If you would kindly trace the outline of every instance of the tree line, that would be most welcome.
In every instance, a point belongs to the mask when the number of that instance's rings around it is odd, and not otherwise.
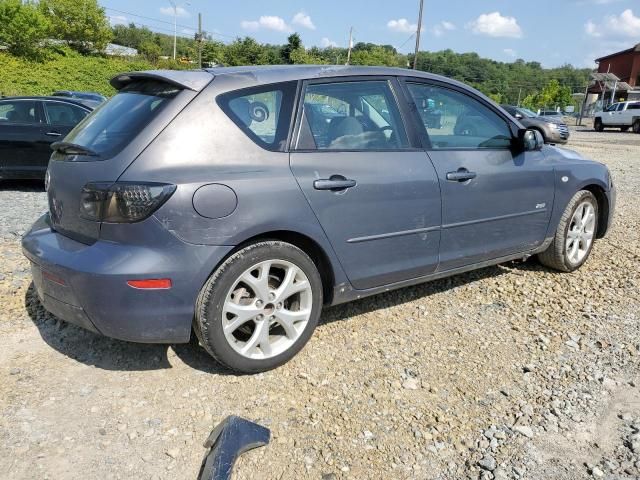
[[[184,61],[173,62],[161,59],[171,56],[173,51],[173,36],[152,31],[146,27],[133,24],[110,26],[103,8],[94,0],[41,0],[37,1],[0,0],[0,45],[4,45],[12,55],[38,60],[46,56],[52,40],[62,41],[84,55],[100,55],[109,42],[137,49],[143,59],[154,64],[161,63],[162,68],[193,68],[192,60],[196,59],[199,45],[195,38],[177,37],[177,56]],[[546,108],[563,107],[573,103],[572,93],[582,91],[588,82],[590,70],[574,68],[570,65],[549,69],[536,62],[529,62],[519,59],[509,63],[482,58],[477,53],[457,53],[449,50],[434,52],[420,51],[417,60],[417,69],[445,76],[470,84],[500,103],[520,104],[532,108]],[[315,64],[345,64],[347,57],[347,49],[338,47],[305,47],[299,34],[293,32],[284,45],[263,44],[248,36],[224,43],[206,34],[201,45],[203,62],[207,65]],[[360,42],[353,46],[350,64],[407,67],[414,65],[414,54],[401,54],[394,46]]]

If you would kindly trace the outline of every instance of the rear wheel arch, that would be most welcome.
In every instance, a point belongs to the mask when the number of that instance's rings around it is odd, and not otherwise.
[[[322,283],[324,304],[331,304],[333,296],[333,288],[335,284],[335,276],[332,264],[326,252],[317,241],[306,235],[295,231],[287,230],[275,230],[261,233],[248,238],[240,243],[227,254],[218,264],[214,266],[208,278],[230,257],[247,246],[260,242],[268,240],[277,240],[291,244],[299,248],[311,258],[319,271]]]

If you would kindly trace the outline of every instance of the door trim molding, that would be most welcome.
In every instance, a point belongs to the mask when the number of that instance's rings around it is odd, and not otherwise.
[[[509,214],[498,216],[472,220],[461,222],[447,224],[443,224],[442,227],[443,230],[459,227],[501,220],[537,214],[544,213],[548,211],[546,207],[544,208],[527,211]]]
[[[347,243],[358,243],[370,241],[375,240],[391,238],[402,236],[431,232],[440,230],[442,228],[439,226],[432,226],[423,228],[400,231],[386,233],[367,236],[359,237],[352,238],[347,240]]]

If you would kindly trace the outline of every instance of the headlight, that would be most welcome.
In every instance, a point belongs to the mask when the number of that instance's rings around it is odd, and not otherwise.
[[[554,123],[550,123],[549,125],[551,129],[558,130],[560,128],[558,124]]]

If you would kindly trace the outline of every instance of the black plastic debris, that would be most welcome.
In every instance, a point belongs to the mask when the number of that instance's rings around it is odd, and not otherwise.
[[[205,442],[203,447],[211,449],[203,460],[197,480],[227,480],[231,478],[233,467],[238,457],[249,450],[267,445],[270,440],[270,430],[262,426],[242,418],[231,415],[215,427]]]

